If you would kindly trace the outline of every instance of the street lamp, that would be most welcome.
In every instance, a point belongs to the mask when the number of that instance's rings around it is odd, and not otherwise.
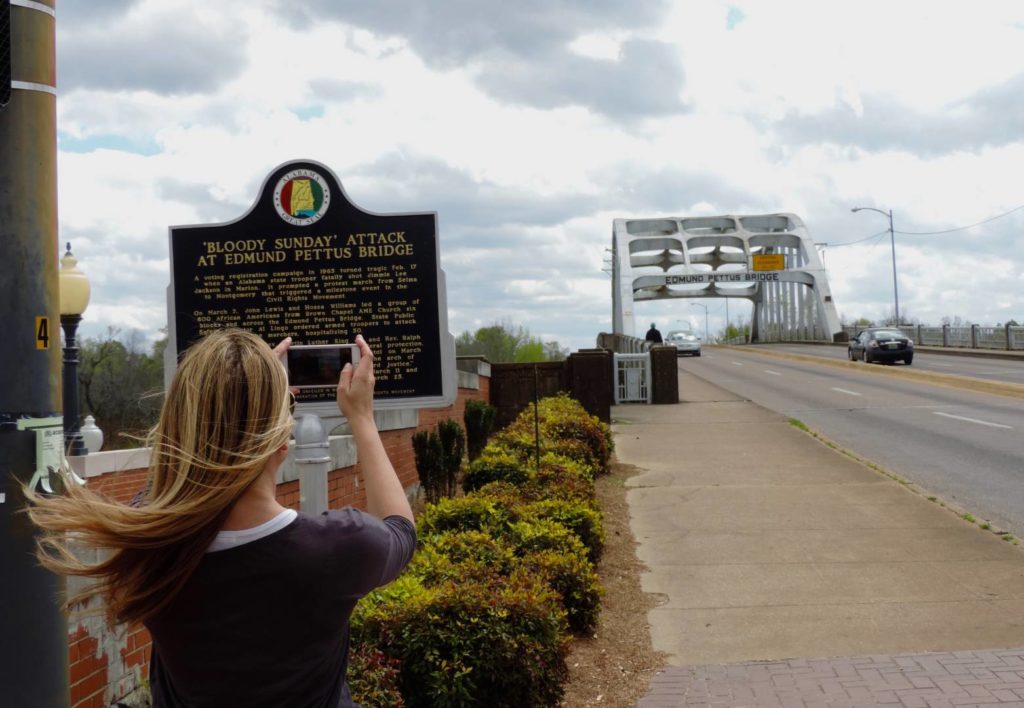
[[[872,207],[855,207],[850,210],[855,213],[862,210],[869,210],[879,213],[888,218],[892,257],[894,300],[894,307],[895,321],[896,326],[900,326],[899,304],[898,293],[896,260],[894,234],[892,212],[891,208],[888,212]]]
[[[60,320],[65,339],[63,351],[63,409],[64,441],[68,456],[80,456],[88,453],[82,439],[79,425],[78,348],[76,338],[76,332],[89,301],[90,293],[90,284],[84,273],[77,268],[77,260],[70,249],[72,244],[68,243],[66,252],[62,258],[59,274],[60,306]]]
[[[691,306],[698,306],[703,308],[705,312],[705,337],[704,341],[709,343],[708,318],[708,307],[701,303],[690,303]]]

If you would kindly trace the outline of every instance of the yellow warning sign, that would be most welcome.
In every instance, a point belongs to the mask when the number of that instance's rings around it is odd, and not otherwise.
[[[785,269],[785,254],[753,254],[753,271],[773,271]]]
[[[49,349],[50,341],[50,317],[38,316],[35,319],[35,341],[36,349],[44,350]]]

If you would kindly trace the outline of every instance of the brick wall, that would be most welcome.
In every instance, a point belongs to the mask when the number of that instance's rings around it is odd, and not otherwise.
[[[69,643],[71,708],[104,708],[122,699],[129,698],[148,677],[151,640],[148,632],[143,626],[135,626],[123,632],[110,631],[97,615],[69,625]],[[479,375],[479,388],[459,388],[456,402],[447,408],[419,410],[417,427],[383,431],[380,437],[404,487],[411,488],[419,483],[411,441],[412,435],[419,430],[433,429],[439,421],[449,417],[462,423],[466,400],[489,401],[489,377]],[[366,509],[365,487],[359,463],[331,471],[328,475],[328,503],[331,509],[349,506]],[[145,486],[145,469],[127,469],[88,477],[88,485],[123,503],[127,503]],[[298,510],[300,501],[299,480],[278,484],[277,497],[281,505]]]

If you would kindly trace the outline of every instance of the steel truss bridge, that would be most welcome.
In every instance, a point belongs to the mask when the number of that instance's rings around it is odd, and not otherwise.
[[[752,342],[789,341],[830,341],[842,330],[822,262],[803,221],[793,213],[779,213],[766,215],[621,219],[613,220],[612,255],[613,334],[635,336],[635,302],[651,300],[697,298],[739,298],[753,302],[751,337]]]

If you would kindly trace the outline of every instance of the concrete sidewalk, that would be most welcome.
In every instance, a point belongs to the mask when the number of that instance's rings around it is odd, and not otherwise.
[[[628,501],[640,559],[650,568],[642,579],[643,590],[663,600],[649,615],[654,649],[668,653],[674,667],[657,678],[641,706],[726,705],[932,705],[908,694],[904,703],[898,691],[869,699],[858,684],[852,693],[830,695],[803,676],[809,694],[803,699],[788,686],[777,696],[720,690],[717,697],[673,678],[699,675],[753,675],[733,664],[822,657],[870,657],[873,663],[897,655],[909,665],[911,653],[958,652],[1024,646],[1024,551],[819,442],[784,418],[681,371],[681,405],[617,406],[612,411],[617,459],[645,470],[631,480]],[[978,701],[996,703],[1009,697],[1024,706],[1024,668],[1015,666],[1000,673],[1022,692]],[[958,697],[961,703],[972,696],[960,687]],[[905,691],[919,690],[908,679]],[[849,665],[855,659],[835,659]]]

